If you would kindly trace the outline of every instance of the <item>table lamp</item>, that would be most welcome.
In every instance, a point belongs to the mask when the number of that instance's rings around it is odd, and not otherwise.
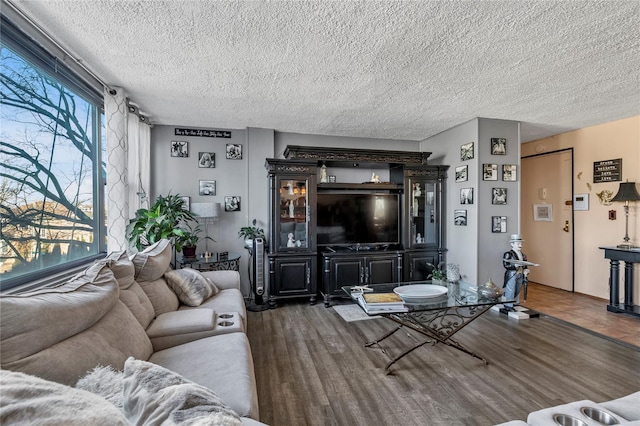
[[[196,214],[198,220],[204,220],[206,237],[205,239],[206,243],[205,252],[205,257],[207,261],[211,254],[208,249],[208,242],[210,238],[209,236],[208,229],[209,222],[211,221],[215,222],[221,215],[221,203],[191,203],[191,212]]]
[[[625,222],[625,232],[624,243],[618,245],[617,248],[628,248],[626,249],[637,247],[630,243],[629,242],[628,228],[629,208],[629,203],[633,201],[640,201],[640,195],[637,191],[635,186],[635,182],[627,182],[629,181],[622,183],[621,182],[618,192],[611,200],[613,202],[624,202]]]

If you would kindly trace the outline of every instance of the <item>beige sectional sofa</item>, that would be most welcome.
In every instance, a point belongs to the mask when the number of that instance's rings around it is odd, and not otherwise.
[[[139,253],[129,254],[125,252],[113,253],[64,283],[26,293],[3,295],[0,299],[0,356],[2,369],[23,373],[72,387],[94,367],[107,366],[122,372],[126,362],[132,363],[133,359],[146,361],[177,373],[185,379],[213,391],[223,403],[240,416],[243,424],[260,424],[252,355],[246,333],[246,310],[240,289],[239,274],[234,271],[199,272],[186,269],[170,270],[171,248],[166,239]],[[3,376],[3,386],[8,385],[8,374]]]

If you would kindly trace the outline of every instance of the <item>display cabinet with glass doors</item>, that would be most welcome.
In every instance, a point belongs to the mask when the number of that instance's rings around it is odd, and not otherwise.
[[[316,161],[268,159],[266,164],[269,181],[270,230],[268,258],[269,262],[269,303],[274,307],[277,300],[282,298],[309,297],[311,302],[315,304],[317,289],[317,257],[315,237],[315,200],[317,165]]]

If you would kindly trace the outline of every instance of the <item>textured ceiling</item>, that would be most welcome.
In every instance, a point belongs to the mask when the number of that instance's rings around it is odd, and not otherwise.
[[[224,128],[260,127],[285,132],[397,139],[421,140],[476,117],[523,121],[523,142],[563,132],[640,114],[640,1],[421,1],[417,2],[303,1],[242,2],[216,1],[13,1],[107,84],[124,87],[131,99],[158,124]]]

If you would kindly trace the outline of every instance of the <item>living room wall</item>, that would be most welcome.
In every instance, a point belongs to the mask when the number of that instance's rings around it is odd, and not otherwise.
[[[574,155],[574,174],[573,179],[574,193],[589,193],[589,211],[574,211],[575,259],[575,291],[608,300],[609,296],[609,261],[604,258],[604,252],[597,247],[606,246],[614,246],[622,242],[625,231],[625,221],[622,203],[602,204],[597,194],[606,189],[616,195],[620,182],[593,183],[593,162],[622,158],[622,180],[640,183],[640,115],[629,118],[586,128],[523,144],[521,148],[522,157],[572,148]],[[636,245],[640,244],[640,203],[631,203],[629,211],[629,236]],[[634,303],[639,304],[639,265],[635,264]],[[609,220],[609,210],[616,210],[618,220]],[[635,186],[640,193],[640,184]],[[621,300],[623,286],[621,281]]]

